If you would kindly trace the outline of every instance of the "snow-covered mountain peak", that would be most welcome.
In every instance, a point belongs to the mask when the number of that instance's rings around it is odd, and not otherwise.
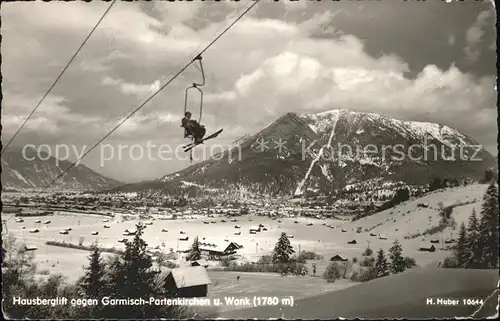
[[[482,162],[472,162],[459,158],[454,160],[440,156],[432,161],[421,158],[427,155],[427,148],[411,149],[412,157],[401,157],[400,149],[378,149],[375,153],[359,151],[357,147],[370,146],[402,146],[405,152],[412,145],[434,144],[436,152],[445,145],[457,147],[458,144],[471,145],[474,141],[467,136],[450,127],[428,122],[408,121],[399,120],[383,115],[349,111],[345,109],[336,109],[325,112],[300,114],[287,113],[254,135],[242,137],[238,142],[242,141],[240,157],[236,160],[229,152],[221,158],[215,158],[196,164],[176,173],[165,176],[163,180],[166,184],[159,187],[175,193],[179,186],[194,193],[199,190],[205,191],[209,188],[218,188],[232,196],[242,186],[259,195],[305,195],[312,191],[319,193],[331,193],[350,184],[359,184],[374,179],[385,181],[400,181],[410,184],[425,184],[435,177],[479,177],[492,163],[492,157],[486,150],[480,150],[476,157],[482,158]],[[270,142],[266,148],[256,148],[255,141],[264,139]],[[287,144],[281,149],[276,147],[271,141],[281,139]],[[138,186],[138,188],[159,188],[154,184]],[[466,149],[463,153],[470,156],[470,150]]]
[[[467,136],[452,128],[436,123],[396,119],[384,115],[373,113],[356,112],[343,109],[334,109],[318,113],[308,113],[300,114],[299,117],[306,121],[311,129],[316,133],[320,135],[327,133],[332,127],[335,124],[340,120],[344,121],[350,131],[358,133],[366,132],[369,127],[373,125],[380,130],[391,130],[408,139],[434,139],[448,146],[460,144],[467,145],[477,144],[476,142]]]
[[[41,157],[47,155],[41,155],[30,160],[24,157],[20,148],[13,147],[2,154],[2,183],[4,187],[13,188],[44,188],[49,185],[57,188],[74,189],[100,189],[118,185],[122,183],[112,179],[101,175],[82,164],[75,165],[61,177],[59,176],[63,170],[67,169],[72,163],[65,160],[57,160],[53,157],[41,159]],[[57,181],[53,180],[59,177]]]
[[[317,134],[322,134],[330,130],[342,116],[348,114],[350,111],[343,109],[336,109],[332,110],[319,113],[304,113],[297,116],[306,121],[311,129]]]

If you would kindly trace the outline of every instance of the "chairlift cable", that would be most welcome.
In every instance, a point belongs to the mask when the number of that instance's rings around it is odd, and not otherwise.
[[[199,91],[200,95],[200,104],[199,109],[200,111],[198,123],[202,124],[201,123],[202,116],[203,102],[203,98],[204,94],[202,89],[198,88],[205,85],[205,75],[201,56],[197,56],[193,61],[196,66],[195,62],[199,60],[200,65],[200,69],[202,77],[202,82],[201,84],[197,83],[193,83],[191,86],[187,87],[185,91],[184,108],[184,113],[185,115],[187,111],[188,95],[190,89],[195,89]]]
[[[116,0],[113,1],[106,10],[80,46],[73,55],[67,64],[60,73],[56,79],[46,92],[42,97],[35,107],[30,113],[3,149],[1,154],[2,156],[4,152],[16,137],[23,128],[28,121],[39,107],[48,95],[56,85],[63,75],[83,47],[87,42],[91,36],[103,20],[112,7],[116,2]]]
[[[48,188],[71,169],[98,146],[101,143],[113,133],[124,123],[141,109],[159,93],[166,87],[170,84],[180,75],[195,61],[200,57],[217,41],[227,32],[240,20],[256,5],[260,2],[260,0],[256,0],[241,14],[213,40],[200,51],[198,55],[187,64],[179,71],[173,76],[153,94],[141,104],[131,113],[125,118],[121,121],[107,134],[97,142],[88,150],[83,154],[77,162],[73,163],[69,166],[37,194],[38,195],[43,192]]]

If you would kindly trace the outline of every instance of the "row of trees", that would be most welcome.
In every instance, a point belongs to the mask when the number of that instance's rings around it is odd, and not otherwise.
[[[380,211],[388,209],[400,204],[410,199],[410,192],[409,188],[405,187],[405,188],[398,189],[391,200],[383,204],[378,210]]]
[[[433,191],[445,188],[452,187],[457,187],[461,185],[460,181],[456,178],[447,179],[449,178],[442,179],[438,177],[435,177],[429,184],[429,191]],[[463,185],[467,185],[467,180],[463,180]]]
[[[320,257],[311,252],[300,253],[299,257],[294,256],[295,251],[291,245],[288,236],[283,231],[271,255],[264,255],[259,258],[258,262],[252,263],[237,264],[236,262],[232,262],[229,258],[223,260],[222,265],[228,267],[229,271],[250,272],[255,272],[278,273],[285,275],[291,274],[296,275],[303,275],[307,274],[308,270],[305,264],[305,260]],[[196,251],[193,251],[194,246],[193,245],[189,258],[196,256]]]
[[[485,193],[479,218],[474,208],[470,216],[467,228],[463,222],[460,227],[458,239],[452,256],[446,259],[443,263],[443,267],[448,267],[486,269],[493,269],[498,267],[499,210],[498,201],[498,190],[495,183],[491,183],[488,187]]]
[[[392,199],[386,202],[378,208],[366,207],[364,212],[357,215],[353,218],[353,221],[357,220],[361,218],[369,215],[376,211],[381,211],[386,210],[404,202],[410,199],[411,193],[408,187],[404,187],[397,190]],[[468,181],[466,178],[460,181],[456,178],[446,178],[442,179],[436,176],[429,184],[429,191],[433,191],[445,188],[453,187],[457,187],[461,185],[467,185]],[[485,170],[483,178],[479,181],[482,183],[489,183],[495,178],[493,171],[489,170]],[[413,196],[421,196],[420,192]]]
[[[5,244],[6,254],[5,259],[2,263],[4,309],[10,317],[22,319],[67,318],[77,319],[92,318],[140,319],[149,318],[183,318],[189,311],[181,307],[149,305],[99,305],[77,306],[65,305],[56,307],[37,305],[22,306],[13,304],[13,297],[19,297],[25,299],[37,297],[51,299],[60,296],[70,299],[96,299],[100,301],[103,297],[120,298],[129,298],[172,297],[164,283],[165,273],[159,268],[153,267],[153,259],[147,252],[147,243],[141,238],[143,227],[138,225],[136,234],[133,241],[126,243],[125,251],[121,254],[112,256],[109,260],[104,261],[98,248],[94,248],[89,258],[89,265],[84,276],[74,284],[69,283],[60,275],[50,275],[46,282],[40,282],[36,277],[36,266],[33,262],[33,253],[25,251],[15,244],[13,237]]]
[[[470,180],[466,178],[461,179],[460,181],[456,178],[445,178],[443,179],[439,177],[435,177],[430,181],[429,186],[429,191],[433,191],[438,190],[444,188],[453,187],[457,187],[461,185],[466,186]],[[495,173],[491,170],[485,170],[483,176],[479,181],[481,183],[487,184],[492,182],[495,178]]]
[[[499,178],[494,176],[498,176],[491,170],[487,170],[484,172],[483,179],[482,178],[481,183],[491,183],[495,178],[497,179]]]
[[[267,260],[267,256],[264,256],[259,263],[266,264],[288,264],[299,260],[291,256],[296,252],[291,245],[290,241],[288,237],[284,231],[280,237],[276,244],[273,252],[269,260]],[[186,257],[186,261],[195,261],[201,259],[201,251],[199,247],[199,241],[197,236],[193,242],[190,252]]]
[[[397,190],[393,196],[390,200],[377,207],[373,202],[367,206],[364,207],[363,211],[355,215],[352,219],[352,221],[356,221],[364,217],[374,214],[374,213],[386,210],[398,205],[410,199],[411,193],[409,187],[405,187]]]
[[[342,278],[347,278],[350,270],[352,270],[350,274],[351,280],[364,282],[394,274],[401,273],[410,268],[416,266],[416,262],[413,258],[403,255],[403,248],[397,239],[389,250],[390,263],[383,249],[381,249],[376,253],[376,257],[373,256],[374,253],[372,249],[368,248],[362,253],[363,258],[359,263],[357,258],[354,258],[351,263],[350,261],[340,263],[336,262],[330,263],[323,276],[328,282],[333,282],[337,279]]]

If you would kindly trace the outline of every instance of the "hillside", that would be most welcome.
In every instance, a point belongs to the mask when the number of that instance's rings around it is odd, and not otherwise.
[[[38,158],[35,151],[27,150],[25,158],[21,149],[8,148],[2,156],[2,169],[1,176],[3,188],[44,188],[66,169],[71,166],[71,162],[63,160],[58,160],[43,153]],[[56,182],[51,187],[59,188],[80,190],[82,189],[93,190],[107,188],[120,184],[120,182],[106,177],[99,174],[82,164],[78,164],[72,168]]]
[[[405,255],[413,257],[420,266],[435,265],[451,254],[449,251],[440,249],[451,245],[444,242],[458,237],[458,232],[461,222],[467,223],[473,207],[480,213],[483,196],[487,187],[485,183],[446,189],[432,192],[423,197],[410,200],[392,208],[355,221],[340,222],[332,228],[325,227],[324,231],[315,232],[318,240],[324,239],[339,246],[324,249],[324,257],[330,257],[337,254],[347,258],[360,257],[361,253],[368,245],[376,251],[380,248],[387,252],[397,238],[403,247]],[[452,224],[439,228],[441,217],[439,213],[440,203],[444,206],[454,205],[451,217],[455,223],[453,228]],[[439,240],[434,253],[418,251],[420,247],[431,247],[431,240]],[[299,238],[305,227],[301,224],[289,232]],[[316,244],[304,245],[301,247],[305,250],[314,250]],[[386,240],[378,239],[380,235],[386,235]],[[352,240],[356,240],[357,244],[346,244]],[[418,204],[425,204],[427,209]]]
[[[236,193],[242,190],[267,195],[300,196],[306,193],[327,194],[340,190],[350,185],[376,181],[379,185],[388,182],[402,182],[412,185],[427,184],[433,177],[468,177],[479,179],[485,171],[495,165],[495,159],[484,149],[476,151],[479,145],[474,139],[447,126],[430,123],[403,121],[376,114],[360,113],[343,110],[334,110],[317,114],[303,114],[287,113],[255,135],[248,135],[239,140],[236,146],[213,158],[191,166],[178,172],[164,176],[161,180],[169,186],[180,186],[181,181],[194,183],[207,188],[216,188]],[[147,183],[127,185],[126,190],[143,189]],[[472,157],[482,161],[471,161]],[[261,141],[266,143],[263,148]]]
[[[372,232],[379,233],[389,233],[395,237],[404,237],[411,233],[408,226],[410,226],[414,233],[423,232],[428,228],[438,225],[441,218],[438,214],[440,207],[452,206],[454,207],[452,215],[458,226],[463,222],[467,224],[468,219],[474,206],[479,213],[483,196],[488,185],[486,184],[475,184],[471,185],[444,189],[431,192],[425,196],[402,203],[392,208],[361,219],[348,224],[369,228],[374,227]],[[445,231],[450,233],[449,228]],[[378,227],[375,227],[380,224],[384,224]],[[426,208],[421,206],[429,206]],[[394,232],[398,229],[397,233]]]
[[[292,307],[282,306],[268,306],[248,309],[223,312],[221,317],[225,318],[244,319],[255,318],[262,319],[275,318],[298,319],[328,319],[340,317],[359,318],[400,318],[465,317],[470,316],[480,307],[459,305],[453,306],[426,305],[427,298],[480,298],[485,299],[496,289],[498,282],[498,271],[492,270],[473,270],[426,268],[424,269],[414,269],[401,274],[392,275],[337,291],[296,301]],[[485,316],[493,316],[496,312],[496,306],[489,301],[481,315]]]

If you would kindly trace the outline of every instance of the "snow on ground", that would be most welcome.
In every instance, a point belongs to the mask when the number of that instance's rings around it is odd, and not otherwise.
[[[289,240],[297,253],[301,251],[314,251],[324,256],[324,261],[318,267],[318,273],[327,264],[330,257],[336,254],[349,258],[360,257],[362,252],[368,245],[375,250],[382,248],[387,252],[396,238],[402,243],[405,255],[414,257],[419,265],[423,266],[436,263],[448,256],[450,252],[438,250],[442,246],[437,244],[438,249],[435,253],[419,252],[418,248],[423,245],[430,246],[430,240],[456,238],[459,224],[467,220],[474,206],[479,214],[483,195],[487,186],[479,184],[433,192],[419,199],[408,201],[396,207],[353,222],[331,219],[327,220],[311,219],[303,217],[272,220],[266,217],[250,216],[238,217],[238,222],[232,222],[227,218],[209,218],[217,223],[203,224],[205,218],[186,220],[156,220],[145,229],[144,238],[151,248],[157,245],[166,250],[187,249],[192,243],[193,238],[197,236],[202,240],[204,236],[207,240],[226,239],[245,246],[237,252],[249,261],[257,261],[261,255],[270,254],[282,232],[294,237]],[[51,271],[60,271],[72,279],[83,274],[82,265],[87,264],[88,252],[84,251],[44,245],[46,240],[66,241],[77,244],[82,236],[84,245],[89,245],[97,241],[101,246],[123,248],[123,243],[117,243],[119,239],[133,237],[121,235],[127,229],[134,229],[137,221],[126,221],[114,220],[104,223],[102,217],[83,215],[56,215],[49,217],[24,217],[24,222],[18,223],[7,214],[3,214],[2,218],[7,220],[8,231],[24,243],[37,245],[36,260],[45,268],[51,267]],[[474,200],[475,203],[454,208],[452,215],[457,223],[457,230],[448,229],[435,235],[405,240],[405,236],[420,232],[437,225],[440,219],[438,211],[440,201],[445,206]],[[249,235],[250,227],[262,224],[269,230]],[[59,231],[68,227],[72,228],[68,235],[60,235]],[[378,234],[387,234],[387,240],[380,240]],[[30,228],[38,228],[40,233],[29,233]],[[46,221],[51,220],[50,224],[35,223],[36,220]],[[177,240],[183,236],[189,236],[189,241]],[[428,208],[417,207],[419,203],[427,204]],[[346,244],[354,239],[358,244]],[[99,235],[91,235],[92,231],[98,231]],[[104,224],[109,224],[111,228],[104,228]],[[359,226],[361,233],[356,233]],[[235,225],[242,226],[238,230]],[[161,232],[165,228],[169,232]],[[233,234],[241,231],[241,235]],[[186,232],[181,236],[180,231]]]
[[[30,182],[27,181],[17,170],[13,169],[11,169],[12,173],[20,180],[27,184],[28,185],[29,185],[36,186],[34,185]]]
[[[380,167],[380,165],[375,162],[372,158],[367,158],[369,157],[365,158],[358,159],[358,162],[362,165],[372,165],[378,167]]]
[[[481,298],[494,297],[493,299],[486,299],[488,309],[480,314],[475,317],[496,315],[498,298],[494,296],[494,290],[498,284],[498,271],[491,270],[421,268],[411,270],[406,272],[377,279],[338,291],[331,292],[301,300],[295,300],[293,306],[282,305],[253,307],[245,310],[241,310],[222,312],[220,317],[227,319],[267,319],[271,318],[292,319],[329,319],[340,317],[346,318],[385,319],[435,319],[470,318],[480,307],[473,305],[437,305],[431,306],[426,304],[427,298]]]
[[[190,182],[185,181],[181,181],[181,183],[187,186],[193,186],[201,188],[205,187],[206,186]]]
[[[328,180],[328,181],[332,182],[333,180],[328,170],[327,164],[322,164],[320,167],[323,174]]]
[[[476,184],[467,186],[436,191],[421,198],[405,202],[395,207],[360,220],[343,224],[340,228],[348,231],[342,233],[344,241],[355,239],[359,248],[366,248],[368,241],[373,249],[378,250],[379,247],[388,250],[396,238],[400,241],[407,255],[415,257],[418,264],[430,264],[440,260],[450,254],[439,250],[433,253],[425,252],[419,252],[418,248],[422,246],[430,246],[431,239],[445,240],[458,237],[458,229],[462,220],[466,224],[474,206],[479,214],[483,196],[488,185]],[[476,201],[472,204],[455,207],[452,216],[457,224],[456,229],[447,228],[441,233],[405,240],[405,236],[423,232],[432,227],[437,226],[440,220],[439,212],[440,202],[445,206],[452,205],[458,202],[472,202]],[[378,234],[387,234],[388,240],[378,240]],[[338,252],[349,256],[350,251],[344,250]],[[416,206],[421,203],[430,207],[427,208]],[[361,233],[356,232],[357,227],[361,229]],[[377,234],[371,237],[370,233]],[[437,248],[441,247],[440,243]]]
[[[323,155],[325,147],[331,147],[331,142],[333,138],[335,131],[338,119],[338,115],[331,119],[332,124],[332,128],[330,134],[327,145],[322,146],[319,151],[316,158],[314,158],[305,176],[301,182],[300,181],[298,185],[295,192],[295,195],[302,195],[303,192],[302,189],[310,174],[314,166],[317,162]],[[323,172],[324,173],[326,178],[328,179],[328,175]]]
[[[338,280],[334,283],[328,283],[320,277],[298,277],[290,276],[285,278],[276,273],[252,273],[230,272],[223,272],[209,271],[209,275],[213,283],[209,287],[209,297],[222,299],[228,296],[233,296],[236,298],[256,296],[263,296],[284,298],[292,296],[295,300],[321,294],[327,292],[343,289],[356,284],[347,280]],[[239,308],[236,306],[227,306],[220,307],[219,311],[234,310]],[[240,281],[236,280],[236,276],[240,276]]]
[[[448,137],[457,138],[464,146],[468,146],[471,142],[465,135],[452,128],[435,123],[414,121],[403,121],[378,114],[355,112],[343,109],[335,109],[315,114],[302,114],[301,117],[309,122],[314,122],[308,126],[316,132],[324,132],[325,128],[329,127],[333,119],[337,119],[342,116],[352,120],[364,118],[371,120],[382,121],[385,126],[396,130],[406,137],[433,138],[449,146],[455,145],[449,141]],[[365,131],[362,129],[357,129],[356,134],[361,134]],[[379,130],[386,130],[382,126]]]

